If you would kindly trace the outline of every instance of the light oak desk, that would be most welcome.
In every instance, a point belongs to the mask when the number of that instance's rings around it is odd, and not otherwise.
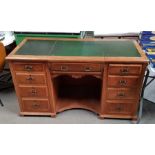
[[[6,58],[9,62],[17,96],[19,101],[21,115],[45,115],[56,116],[56,114],[65,110],[76,108],[86,109],[96,113],[102,118],[112,118],[137,119],[137,111],[139,106],[140,96],[144,74],[148,61],[140,47],[135,41],[125,40],[116,40],[74,39],[61,39],[33,38],[27,38]]]

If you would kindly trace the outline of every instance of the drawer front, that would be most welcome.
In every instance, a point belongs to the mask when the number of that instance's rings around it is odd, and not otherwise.
[[[132,114],[134,110],[133,107],[133,103],[112,103],[108,102],[110,103],[106,103],[105,112],[107,114],[128,114],[126,115]]]
[[[76,72],[101,72],[101,65],[99,64],[79,63],[54,63],[50,64],[50,69],[53,71],[58,71],[65,72],[69,71]]]
[[[127,65],[123,64],[122,65],[120,64],[111,64],[109,65],[108,74],[111,75],[119,75],[123,76],[128,75],[139,75],[141,73],[142,67],[141,65],[135,65],[125,64]]]
[[[22,99],[22,108],[24,112],[50,112],[50,106],[48,100],[48,99],[33,100],[29,99]]]
[[[33,74],[27,73],[22,73],[16,72],[16,79],[18,84],[46,84],[46,78],[45,74],[35,74],[31,73]]]
[[[20,71],[33,72],[41,72],[45,70],[45,65],[41,63],[13,63],[14,70],[16,71]]]
[[[112,88],[108,88],[107,91],[107,99],[110,100],[115,100],[119,99],[117,100],[122,99],[136,99],[138,96],[136,89],[127,89],[123,88],[125,89],[121,88],[123,89]]]
[[[35,86],[36,87],[30,86],[19,86],[19,92],[21,97],[48,97],[48,91],[46,86],[39,87]]]
[[[137,87],[137,86],[139,82],[139,77],[137,76],[108,76],[108,87]]]

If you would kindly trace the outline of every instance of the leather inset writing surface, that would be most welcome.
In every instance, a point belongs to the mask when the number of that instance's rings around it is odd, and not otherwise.
[[[16,53],[16,55],[39,55],[37,56],[41,55],[45,55],[49,56],[52,48],[53,48],[54,45],[56,41],[54,40],[28,40]]]
[[[57,56],[91,56],[110,57],[140,57],[140,55],[132,41],[72,41],[52,40],[28,40],[16,53],[16,55],[34,55]]]

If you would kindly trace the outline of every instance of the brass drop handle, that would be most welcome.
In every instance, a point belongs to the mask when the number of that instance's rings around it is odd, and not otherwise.
[[[25,65],[24,69],[27,71],[31,71],[33,68],[33,66],[29,65]]]
[[[40,105],[36,103],[34,103],[33,102],[32,107],[36,109],[40,107]]]
[[[61,71],[68,71],[68,66],[62,66],[60,67]]]
[[[31,93],[34,95],[38,94],[37,93],[36,89],[32,89]]]
[[[124,68],[120,69],[120,71],[121,74],[125,74],[129,73],[129,69],[127,68]]]
[[[127,83],[127,81],[125,80],[120,80],[119,82],[121,86],[125,86]]]
[[[26,80],[31,81],[33,80],[33,78],[30,74],[28,78],[26,78]]]
[[[122,112],[122,107],[118,106],[117,108],[116,106],[116,110],[120,112],[121,110]]]
[[[87,66],[86,68],[85,66],[85,71],[87,72],[91,71],[91,67]]]
[[[120,92],[116,95],[120,97],[125,97],[125,93],[124,92]]]

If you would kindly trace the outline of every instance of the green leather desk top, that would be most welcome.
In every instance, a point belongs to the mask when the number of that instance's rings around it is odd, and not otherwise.
[[[16,53],[16,55],[23,55],[48,56],[91,56],[110,57],[140,57],[140,55],[133,42],[131,41],[71,41],[53,40],[28,40]]]

